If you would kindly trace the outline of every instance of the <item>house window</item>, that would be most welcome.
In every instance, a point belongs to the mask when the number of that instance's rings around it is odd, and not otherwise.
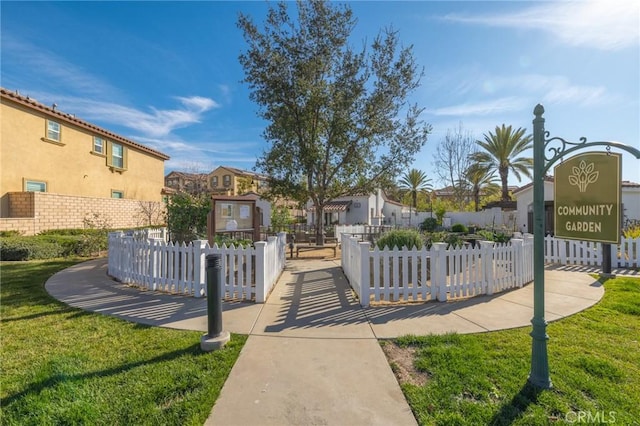
[[[100,138],[101,137],[94,136],[93,143],[93,153],[97,154],[104,155],[104,146],[105,142],[104,139]]]
[[[231,182],[231,176],[229,175],[224,175],[223,178],[223,182],[224,186],[229,186]]]
[[[112,190],[111,193],[111,198],[117,198],[121,199],[124,198],[124,191],[118,190]]]
[[[121,144],[110,142],[107,146],[107,165],[116,169],[121,170],[127,170],[127,149]]]
[[[47,192],[47,186],[46,182],[41,181],[25,180],[25,184],[24,185],[25,191],[30,192]]]
[[[57,142],[61,142],[61,127],[59,123],[55,121],[50,120],[46,120],[47,127],[46,130],[46,139],[52,141]]]
[[[113,144],[112,147],[112,165],[119,168],[123,168],[124,164],[124,153],[123,146],[119,144]]]
[[[217,187],[218,185],[218,178],[217,176],[213,176],[211,181],[212,187]]]

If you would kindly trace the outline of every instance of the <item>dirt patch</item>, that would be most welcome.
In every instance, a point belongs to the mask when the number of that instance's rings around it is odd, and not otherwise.
[[[387,341],[382,344],[382,348],[400,385],[406,383],[418,386],[423,386],[429,381],[429,375],[416,369],[414,365],[415,354],[417,350],[413,347],[400,347],[391,341]]]

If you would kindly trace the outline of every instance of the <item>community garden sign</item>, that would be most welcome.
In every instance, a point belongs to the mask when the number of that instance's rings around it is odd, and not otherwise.
[[[556,237],[570,239],[618,244],[620,239],[621,162],[621,154],[607,152],[589,152],[574,156],[554,168],[555,181],[554,188],[554,232]]]
[[[640,150],[625,144],[613,141],[600,141],[588,142],[583,136],[579,142],[571,142],[559,137],[550,137],[544,126],[544,107],[539,104],[534,108],[533,133],[533,166],[534,250],[533,256],[534,266],[534,314],[532,320],[532,343],[531,368],[528,381],[537,388],[552,388],[549,372],[546,328],[544,294],[545,281],[544,276],[544,221],[544,178],[552,165],[578,150],[597,145],[606,146],[606,153],[590,153],[574,156],[555,168],[555,211],[554,215],[556,236],[565,238],[617,243],[619,239],[620,225],[620,200],[621,196],[620,183],[620,155],[609,152],[611,148],[623,149],[640,159]]]

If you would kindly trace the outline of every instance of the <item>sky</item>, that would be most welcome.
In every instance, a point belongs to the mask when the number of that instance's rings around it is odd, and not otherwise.
[[[258,106],[251,101],[238,56],[248,48],[237,22],[239,13],[249,16],[261,28],[269,6],[276,4],[262,1],[132,2],[15,2],[3,0],[0,4],[0,85],[63,111],[169,155],[171,159],[165,163],[165,175],[171,171],[208,172],[221,165],[251,170],[268,145],[261,136],[266,124],[257,114]],[[460,126],[478,140],[504,123],[532,131],[533,109],[539,103],[544,106],[545,129],[553,136],[576,142],[583,136],[589,141],[618,141],[640,149],[640,2],[635,0],[573,2],[483,1],[346,1],[358,21],[349,42],[359,50],[385,28],[396,29],[402,46],[412,46],[417,64],[425,69],[420,86],[407,100],[425,109],[421,117],[434,128],[412,166],[427,173],[437,188],[440,184],[434,170],[434,151],[448,132]],[[623,179],[640,182],[640,161],[623,151]],[[510,175],[510,185],[528,184],[526,177],[520,182]],[[291,13],[295,14],[295,3],[288,3]]]

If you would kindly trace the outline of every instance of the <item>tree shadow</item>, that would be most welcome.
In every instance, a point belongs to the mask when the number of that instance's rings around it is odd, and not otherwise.
[[[63,318],[67,320],[89,315],[93,313],[87,311],[83,311],[76,308],[70,307],[65,305],[62,309],[56,310],[45,311],[37,313],[20,316],[12,317],[3,317],[1,320],[2,323],[8,323],[18,321],[26,321],[36,319],[43,318],[55,315],[71,314]]]
[[[6,406],[31,394],[38,394],[47,388],[51,388],[63,382],[78,382],[83,380],[114,375],[126,372],[138,367],[172,360],[180,357],[184,355],[205,355],[207,352],[202,351],[198,343],[185,348],[160,355],[153,358],[138,361],[116,367],[103,370],[72,375],[60,374],[55,374],[43,380],[31,384],[21,391],[0,399],[0,406]]]
[[[516,395],[508,402],[503,403],[498,412],[496,413],[488,424],[494,426],[510,425],[523,416],[529,406],[538,402],[538,397],[544,390],[533,385],[527,381]]]

